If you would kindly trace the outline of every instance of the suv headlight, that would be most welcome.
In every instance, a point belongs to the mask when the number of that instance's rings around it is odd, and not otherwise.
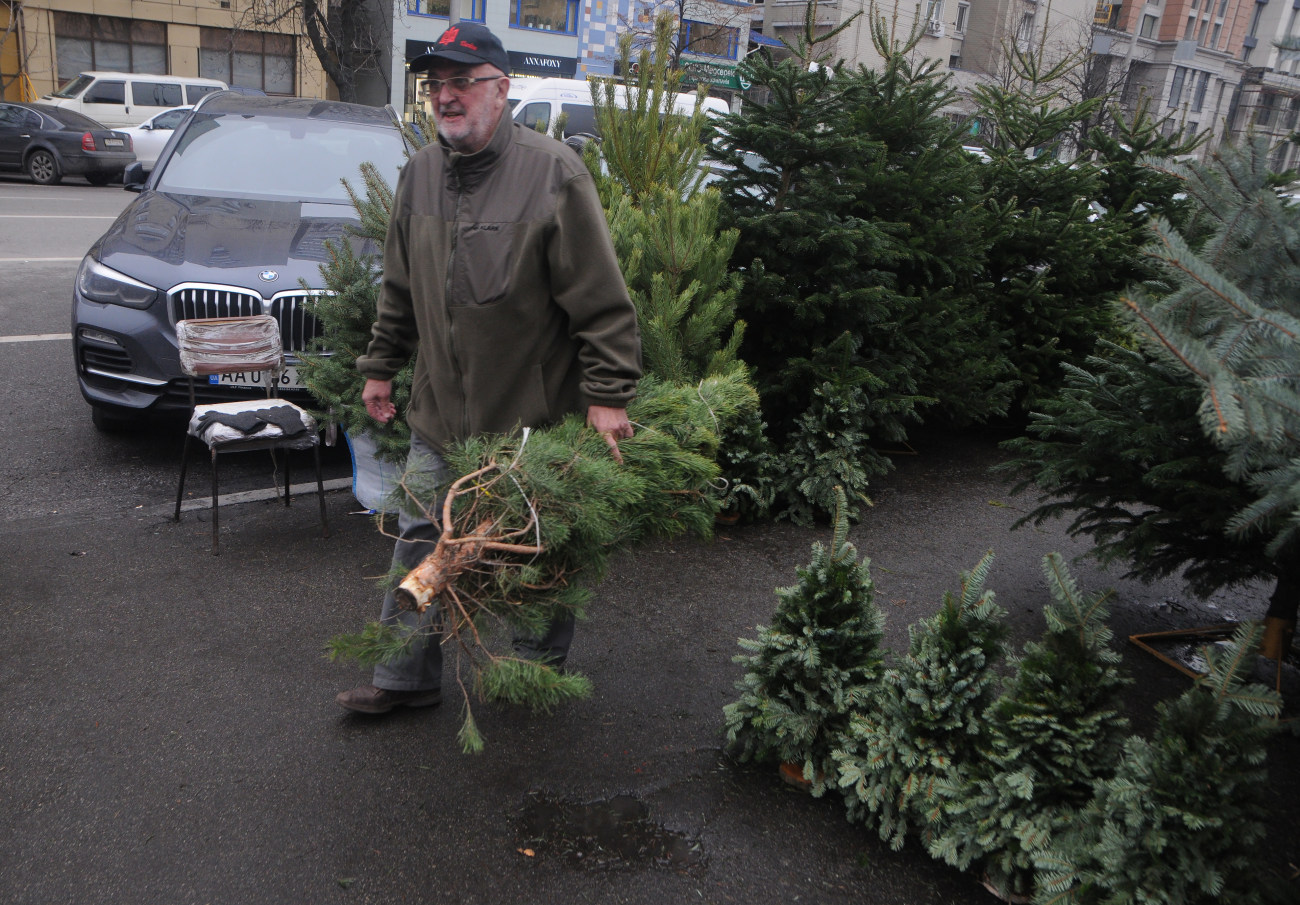
[[[90,301],[142,309],[148,307],[159,295],[159,289],[133,279],[102,264],[88,255],[83,260],[77,276],[77,288],[82,296]]]

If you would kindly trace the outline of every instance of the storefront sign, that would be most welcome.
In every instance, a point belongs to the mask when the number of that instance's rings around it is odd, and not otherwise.
[[[507,51],[513,75],[567,78],[573,78],[576,72],[577,60],[572,58],[564,58],[525,52]]]
[[[705,83],[716,87],[740,91],[747,90],[751,85],[750,81],[739,75],[737,66],[692,59],[685,59],[680,62],[683,73],[682,85],[687,86],[692,84]]]

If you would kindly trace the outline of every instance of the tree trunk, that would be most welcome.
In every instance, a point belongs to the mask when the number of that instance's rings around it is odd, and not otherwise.
[[[1265,618],[1265,633],[1262,644],[1263,655],[1272,659],[1280,659],[1286,655],[1296,628],[1297,611],[1300,606],[1300,543],[1290,543],[1278,556],[1277,582]]]

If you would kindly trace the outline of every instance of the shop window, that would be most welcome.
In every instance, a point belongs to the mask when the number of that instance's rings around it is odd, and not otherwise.
[[[167,33],[165,23],[57,11],[53,13],[58,77],[62,84],[81,72],[94,70],[167,74]]]
[[[577,0],[515,0],[513,25],[519,27],[573,34],[577,32],[578,12]]]
[[[201,29],[199,71],[201,77],[218,79],[232,86],[259,89],[270,95],[293,95],[295,91],[296,43],[293,36],[280,34],[225,30],[205,27]]]
[[[736,59],[739,51],[739,29],[721,24],[689,20],[683,20],[680,39],[683,51],[691,54]]]
[[[450,0],[407,0],[407,12],[416,15],[450,18]],[[486,0],[461,0],[459,14],[462,19],[479,22],[483,22],[485,18],[485,12]]]

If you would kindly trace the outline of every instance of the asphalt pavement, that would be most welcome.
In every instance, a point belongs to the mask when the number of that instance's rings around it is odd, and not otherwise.
[[[7,512],[0,522],[0,686],[6,699],[0,745],[0,900],[11,903],[167,903],[779,903],[982,904],[994,901],[971,877],[941,866],[910,845],[897,854],[845,818],[838,800],[812,798],[782,783],[773,768],[733,764],[721,748],[721,708],[734,697],[736,641],[772,615],[775,587],[788,585],[830,528],[769,524],[721,529],[711,542],[684,537],[620,554],[579,629],[570,664],[594,681],[593,697],[544,715],[483,703],[473,710],[488,743],[482,755],[462,754],[456,739],[461,713],[453,691],[441,707],[369,719],[341,711],[332,698],[367,674],[323,657],[326,639],[373,620],[391,547],[344,489],[328,494],[332,537],[320,538],[315,500],[305,494],[289,509],[258,499],[222,507],[222,556],[210,555],[208,515],[199,507],[171,521],[170,472],[140,485],[130,503],[69,511]],[[920,441],[874,489],[875,505],[850,537],[870,563],[893,650],[905,649],[907,624],[934,613],[942,594],[990,548],[997,556],[989,581],[1022,643],[1042,630],[1042,556],[1084,552],[1059,526],[1011,531],[1026,505],[987,472],[999,456],[990,437],[934,438]],[[1195,600],[1174,582],[1148,586],[1125,582],[1085,561],[1074,566],[1082,588],[1116,587],[1113,625],[1118,636],[1263,615],[1260,588]],[[1269,861],[1282,871],[1300,863],[1296,821],[1300,741],[1288,736],[1271,753],[1275,809]],[[1134,685],[1131,710],[1138,728],[1148,725],[1153,704],[1186,688],[1183,675],[1120,639]]]

